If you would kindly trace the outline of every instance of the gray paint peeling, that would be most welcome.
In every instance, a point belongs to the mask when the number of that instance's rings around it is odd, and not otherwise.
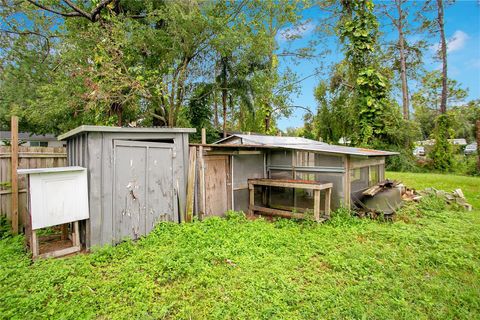
[[[175,129],[133,131],[129,130],[97,130],[89,126],[90,131],[80,130],[76,133],[67,137],[67,153],[69,165],[85,166],[88,170],[90,219],[81,224],[82,243],[89,247],[117,243],[126,238],[135,239],[151,231],[156,223],[163,221],[178,221],[179,209],[184,209],[187,170],[188,166],[188,134],[191,130],[180,129],[178,133]],[[182,207],[178,209],[178,202]]]

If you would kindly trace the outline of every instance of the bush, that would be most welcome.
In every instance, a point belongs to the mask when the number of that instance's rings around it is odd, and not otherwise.
[[[477,162],[478,160],[476,156],[469,156],[459,155],[455,157],[455,161],[453,166],[452,171],[457,174],[464,175],[476,176],[480,175],[480,173],[478,169]]]
[[[446,114],[443,114],[438,116],[436,120],[436,124],[434,134],[435,143],[432,149],[428,154],[428,156],[432,161],[432,168],[434,169],[448,172],[451,171],[454,166],[455,161],[454,156],[454,146],[447,140],[454,137],[454,132],[452,128],[452,120],[450,116]]]
[[[236,221],[236,222],[241,221],[245,221],[246,219],[245,213],[243,211],[227,210],[229,211],[225,212],[225,217],[227,220]]]
[[[396,148],[396,150],[389,149],[389,151],[396,151],[400,154],[396,156],[387,157],[385,165],[387,171],[411,172],[421,172],[425,170],[420,166],[418,165],[417,160],[412,153],[410,149],[402,148]]]
[[[0,216],[0,239],[4,239],[10,236],[11,236],[11,226],[9,222],[5,216]]]

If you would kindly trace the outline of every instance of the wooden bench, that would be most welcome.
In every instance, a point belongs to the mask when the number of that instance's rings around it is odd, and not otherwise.
[[[323,182],[304,180],[267,179],[248,179],[249,197],[249,214],[253,214],[256,212],[272,216],[277,216],[289,218],[295,218],[302,219],[306,217],[306,215],[301,213],[295,213],[291,211],[277,209],[255,205],[254,198],[254,190],[255,186],[292,188],[297,189],[308,189],[313,190],[314,196],[314,204],[313,213],[315,221],[320,222],[325,219],[320,219],[320,210],[321,190],[325,190],[325,216],[329,217],[330,213],[331,199],[331,193],[333,184],[329,182]],[[262,188],[262,197],[265,198],[265,188]]]

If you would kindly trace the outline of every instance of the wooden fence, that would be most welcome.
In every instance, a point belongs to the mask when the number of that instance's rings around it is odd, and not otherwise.
[[[25,147],[19,146],[18,165],[18,169],[37,168],[61,167],[67,165],[67,161],[66,148],[62,147]],[[11,155],[9,146],[0,146],[0,216],[6,216],[10,221],[11,217],[12,208],[11,204],[12,200],[11,193]],[[23,217],[27,207],[26,182],[26,176],[18,175],[19,203],[18,213],[19,217],[20,225],[23,225]]]

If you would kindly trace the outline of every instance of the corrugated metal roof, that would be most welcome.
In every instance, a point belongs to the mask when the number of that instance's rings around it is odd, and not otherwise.
[[[120,132],[143,133],[163,133],[167,132],[174,133],[192,133],[196,132],[196,128],[178,128],[156,127],[122,127],[104,126],[82,125],[59,136],[58,135],[58,140],[63,140],[65,139],[83,132]]]
[[[220,140],[214,143],[217,144],[222,144],[227,143],[233,137],[237,137],[243,139],[242,144],[254,144],[265,145],[278,144],[287,145],[308,144],[312,143],[323,144],[327,144],[325,143],[301,137],[275,136],[260,135],[246,134],[234,134],[229,137]]]
[[[300,150],[329,153],[344,154],[363,156],[382,156],[397,155],[397,152],[391,152],[387,151],[343,146],[336,145],[332,145],[309,139],[298,137],[290,137],[268,136],[259,135],[235,134],[231,136],[218,141],[214,144],[227,144],[231,137],[237,137],[242,139],[242,144],[249,145],[249,146],[256,145],[260,147],[264,146],[269,148],[274,147]]]

